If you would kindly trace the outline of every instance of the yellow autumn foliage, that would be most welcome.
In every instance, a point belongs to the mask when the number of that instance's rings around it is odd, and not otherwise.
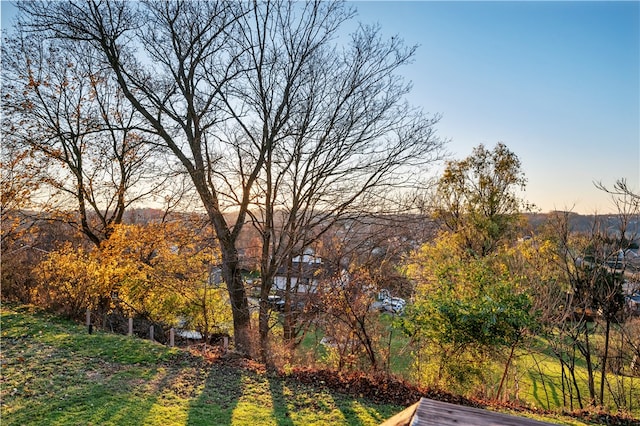
[[[180,223],[150,223],[145,225],[116,225],[110,238],[102,243],[99,249],[87,250],[67,244],[51,254],[41,263],[38,275],[44,284],[41,299],[50,307],[77,317],[88,308],[94,311],[103,313],[116,309],[132,315],[141,315],[153,321],[174,325],[185,323],[207,332],[216,331],[230,331],[231,314],[226,291],[223,287],[212,285],[209,281],[210,272],[220,261],[219,253],[203,242],[201,237]]]

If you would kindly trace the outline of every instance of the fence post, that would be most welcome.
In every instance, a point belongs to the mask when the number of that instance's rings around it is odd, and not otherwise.
[[[224,336],[223,339],[223,345],[224,353],[227,353],[228,349],[229,340],[228,336]]]
[[[130,317],[128,319],[128,336],[133,336],[133,319],[134,318]]]
[[[152,324],[150,327],[150,332],[149,330],[150,335],[150,339],[151,341],[155,341],[154,336],[154,327]]]
[[[173,327],[170,330],[170,344],[169,342],[170,347],[174,347],[175,343],[175,331]]]
[[[91,314],[91,312],[89,308],[87,308],[86,313],[86,324],[88,331],[89,334],[92,334]]]

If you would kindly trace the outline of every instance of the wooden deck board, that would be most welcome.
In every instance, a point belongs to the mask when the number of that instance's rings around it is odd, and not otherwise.
[[[487,410],[459,405],[422,398],[419,402],[404,410],[382,424],[384,426],[428,426],[435,425],[446,426],[450,425],[463,426],[536,426],[551,425],[551,423],[540,422],[532,419],[494,412]]]

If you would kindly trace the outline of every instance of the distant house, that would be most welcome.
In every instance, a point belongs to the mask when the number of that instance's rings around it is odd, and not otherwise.
[[[627,305],[627,308],[630,314],[635,315],[640,315],[640,293],[636,293],[634,294],[625,296],[625,301]]]
[[[622,290],[624,295],[629,296],[635,294],[640,294],[640,282],[634,279],[630,279],[632,280],[625,280],[625,281],[622,285]]]
[[[623,258],[626,264],[626,271],[634,273],[640,272],[640,252],[638,248],[631,248],[633,249],[628,249],[623,252]]]
[[[274,290],[282,292],[286,291],[288,277],[290,280],[290,287],[293,292],[308,294],[317,292],[319,282],[324,274],[324,271],[322,259],[316,256],[313,250],[307,248],[303,255],[294,257],[290,267],[284,266],[279,268],[274,277]]]
[[[613,272],[621,272],[623,271],[633,273],[640,272],[640,256],[637,248],[620,250],[611,254],[605,262],[607,266],[613,270]]]

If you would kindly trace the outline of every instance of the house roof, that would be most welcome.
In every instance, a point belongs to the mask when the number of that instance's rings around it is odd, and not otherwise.
[[[291,267],[291,277],[294,277],[298,279],[311,279],[316,278],[324,272],[323,264],[321,263],[297,262],[293,261]],[[275,276],[278,277],[287,277],[287,266],[283,266],[277,269]]]

